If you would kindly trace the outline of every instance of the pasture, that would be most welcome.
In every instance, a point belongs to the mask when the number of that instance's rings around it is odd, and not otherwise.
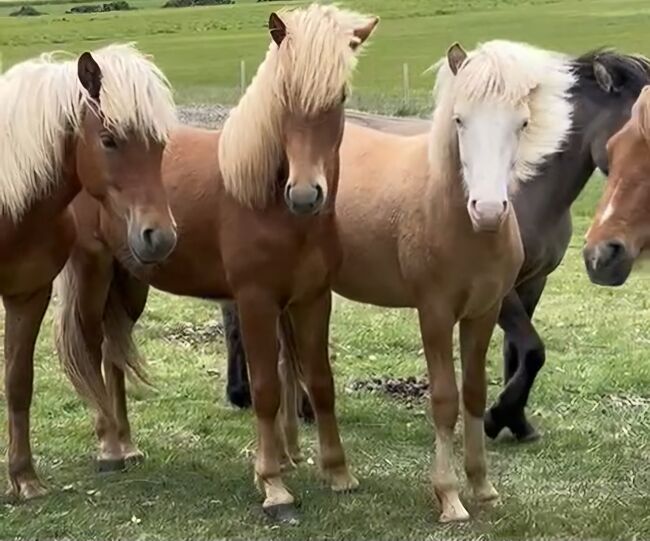
[[[92,469],[95,444],[88,412],[65,382],[54,352],[49,316],[39,341],[32,431],[37,467],[50,489],[49,497],[19,505],[5,499],[0,507],[0,538],[137,539],[426,539],[650,538],[650,331],[647,275],[637,274],[620,290],[597,288],[586,277],[579,248],[602,187],[602,176],[594,177],[574,208],[574,237],[562,267],[552,275],[534,321],[547,346],[547,360],[531,399],[531,417],[544,434],[540,442],[518,446],[506,438],[488,445],[491,476],[502,497],[496,507],[479,510],[463,492],[473,519],[468,524],[441,526],[428,477],[434,440],[426,399],[405,401],[357,388],[356,381],[374,378],[424,377],[425,370],[416,318],[412,311],[379,309],[339,300],[333,320],[332,343],[341,429],[351,466],[362,482],[360,491],[336,496],[320,483],[314,465],[314,427],[303,427],[304,447],[308,460],[286,480],[304,502],[300,527],[274,526],[262,516],[252,482],[253,423],[251,413],[235,411],[224,403],[225,358],[215,305],[153,293],[136,336],[156,382],[153,389],[131,388],[133,429],[147,462],[124,473],[100,476]],[[633,0],[549,1],[479,0],[359,0],[348,4],[380,14],[384,18],[357,76],[357,105],[400,104],[402,63],[409,62],[414,93],[419,113],[432,77],[418,75],[457,38],[470,47],[479,39],[503,37],[576,53],[603,44],[648,54],[649,4]],[[236,97],[240,60],[245,60],[251,72],[263,53],[267,38],[263,26],[272,4],[245,2],[223,7],[159,10],[157,0],[136,0],[136,12],[64,16],[69,4],[48,2],[37,7],[50,15],[25,20],[6,17],[10,2],[0,2],[0,45],[6,65],[52,47],[74,51],[112,41],[136,39],[144,50],[154,53],[185,102],[223,102]],[[489,395],[492,402],[501,387],[501,331],[496,332],[489,355]],[[7,482],[3,463],[0,482]]]

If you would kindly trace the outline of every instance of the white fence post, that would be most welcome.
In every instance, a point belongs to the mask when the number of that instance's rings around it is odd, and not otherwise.
[[[410,94],[409,67],[408,63],[403,63],[403,70],[402,74],[403,82],[402,80],[403,86],[403,94],[404,104],[408,104],[410,100]]]
[[[245,92],[247,84],[246,73],[246,64],[245,60],[241,60],[240,63],[240,92],[242,96]]]

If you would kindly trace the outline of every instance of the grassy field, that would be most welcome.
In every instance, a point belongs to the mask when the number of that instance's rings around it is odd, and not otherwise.
[[[382,22],[369,52],[360,64],[356,85],[361,104],[379,105],[379,98],[402,96],[402,63],[409,63],[414,108],[419,111],[432,83],[431,75],[422,75],[423,71],[442,55],[451,42],[459,40],[470,47],[478,41],[497,37],[528,41],[546,47],[577,53],[602,45],[616,46],[631,51],[650,53],[650,42],[646,39],[650,16],[650,4],[645,0],[342,0],[344,5],[379,14]],[[269,13],[279,2],[273,4],[239,1],[235,5],[182,9],[157,9],[165,0],[132,0],[130,4],[140,9],[130,12],[83,15],[65,15],[68,3],[48,3],[37,7],[48,15],[42,17],[12,18],[2,16],[15,9],[16,2],[0,2],[0,47],[7,65],[45,50],[62,49],[76,52],[115,41],[136,40],[144,50],[153,53],[176,87],[181,101],[234,100],[238,94],[232,90],[239,85],[240,60],[246,60],[248,78],[263,56],[268,38],[265,25]]]
[[[305,464],[287,480],[303,503],[301,527],[284,529],[269,523],[261,514],[249,463],[255,435],[250,413],[235,411],[224,403],[224,347],[215,322],[219,311],[211,304],[154,293],[138,331],[139,344],[150,363],[157,387],[131,391],[132,423],[147,462],[125,473],[98,477],[93,468],[94,442],[89,416],[63,379],[53,348],[49,317],[39,341],[32,434],[38,469],[52,491],[47,498],[23,504],[0,500],[0,539],[252,539],[534,539],[545,538],[650,539],[650,277],[639,273],[622,290],[599,289],[588,282],[581,261],[582,238],[603,182],[594,177],[574,210],[576,232],[562,267],[551,277],[535,321],[547,345],[547,362],[531,399],[531,415],[544,434],[542,441],[521,447],[506,440],[489,443],[490,473],[502,497],[497,508],[479,510],[465,497],[473,520],[465,525],[441,526],[428,475],[434,443],[426,401],[409,406],[386,396],[350,390],[354,380],[378,376],[424,376],[425,370],[415,316],[411,311],[386,310],[339,301],[332,326],[341,428],[351,464],[363,484],[357,493],[336,497],[322,485],[313,466]],[[506,37],[576,53],[604,44],[649,54],[650,3],[645,0],[531,0],[360,0],[346,4],[382,15],[381,29],[361,65],[356,89],[361,96],[399,95],[402,62],[410,62],[413,89],[424,94],[431,85],[431,78],[417,76],[457,38],[468,46],[483,38]],[[7,65],[41,51],[56,48],[77,51],[112,41],[135,39],[165,67],[184,102],[222,99],[237,83],[240,58],[252,66],[260,60],[267,40],[264,25],[271,5],[239,2],[236,6],[171,10],[154,9],[162,0],[134,0],[137,12],[98,15],[63,15],[69,4],[47,3],[38,7],[49,15],[28,20],[5,17],[15,3],[0,0],[0,47]],[[501,331],[496,332],[489,358],[491,400],[499,393]],[[310,426],[302,430],[307,456],[315,458],[315,433]],[[0,483],[6,483],[6,464],[0,464]],[[5,452],[6,432],[0,433],[0,446]],[[0,416],[6,426],[4,404]]]

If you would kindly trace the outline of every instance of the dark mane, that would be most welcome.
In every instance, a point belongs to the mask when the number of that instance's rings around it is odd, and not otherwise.
[[[582,55],[574,60],[575,71],[578,77],[578,86],[589,85],[598,86],[594,73],[593,66],[595,61],[600,62],[607,70],[612,77],[615,87],[619,91],[638,95],[644,86],[650,84],[650,59],[640,55],[627,55],[608,49],[596,49]]]

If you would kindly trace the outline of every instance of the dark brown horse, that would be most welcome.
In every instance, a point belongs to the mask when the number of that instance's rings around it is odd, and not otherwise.
[[[608,286],[618,286],[624,284],[632,271],[635,261],[644,255],[650,247],[650,86],[645,86],[633,108],[630,120],[608,141],[607,148],[610,167],[606,188],[591,226],[587,233],[584,254],[586,270],[593,283]]]
[[[105,369],[118,427],[113,435],[123,442],[122,460],[135,451],[131,442],[125,408],[123,367],[138,368],[136,358],[123,361],[132,325],[143,309],[148,284],[171,293],[209,299],[235,299],[240,309],[244,345],[249,361],[258,436],[254,478],[265,495],[264,510],[285,521],[295,519],[294,498],[281,481],[282,449],[274,427],[280,402],[277,329],[279,319],[294,328],[318,422],[322,471],[334,491],[353,489],[358,483],[348,469],[335,418],[333,384],[328,355],[328,332],[331,300],[330,283],[341,259],[334,209],[339,173],[339,148],[343,131],[346,88],[362,45],[374,29],[379,19],[316,4],[270,17],[269,28],[272,40],[266,57],[238,106],[232,111],[221,133],[184,127],[173,131],[163,157],[163,180],[180,233],[177,248],[163,264],[149,266],[126,247],[127,232],[122,221],[113,219],[91,199],[79,199],[75,207],[79,230],[84,232],[64,273],[60,354],[67,365],[70,351],[83,346],[88,333],[102,332],[102,316],[106,330]],[[140,282],[125,274],[113,275],[113,254]],[[97,352],[90,361],[98,371],[103,357]],[[122,286],[108,296],[112,279]],[[107,243],[101,251],[97,238]],[[102,446],[108,433],[99,435]]]
[[[34,470],[30,444],[29,419],[33,385],[33,362],[35,342],[50,298],[52,283],[65,263],[75,239],[75,224],[67,207],[82,188],[113,219],[127,224],[129,247],[137,256],[152,262],[163,260],[172,250],[176,241],[175,229],[161,183],[160,164],[168,131],[175,122],[175,110],[168,84],[161,72],[131,46],[113,45],[95,52],[82,54],[77,61],[59,62],[48,56],[16,65],[0,78],[0,288],[5,310],[5,378],[9,431],[8,460],[10,491],[15,497],[30,498],[43,494],[45,490]],[[96,400],[104,389],[100,370],[80,363],[76,352],[72,352],[68,369],[84,375],[85,385],[77,388],[100,408],[106,399]]]

